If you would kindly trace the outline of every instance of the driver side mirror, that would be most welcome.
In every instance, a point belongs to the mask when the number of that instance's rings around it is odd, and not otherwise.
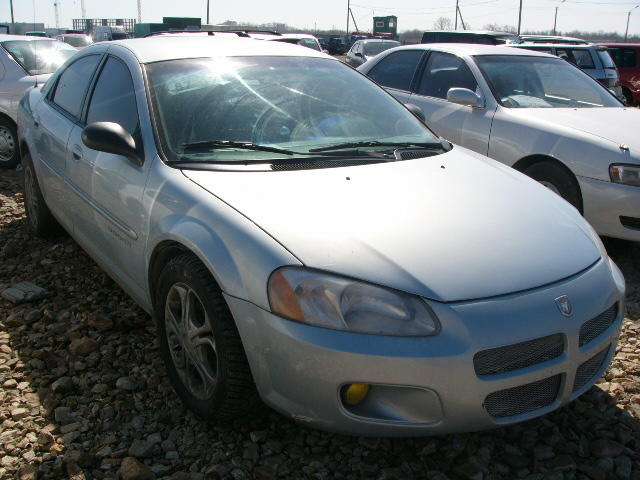
[[[125,130],[122,126],[116,123],[108,122],[94,122],[83,129],[81,137],[84,144],[91,149],[108,153],[125,156],[131,161],[139,166],[143,164],[143,159],[139,152],[134,139],[130,133]]]
[[[484,103],[480,96],[471,90],[466,88],[459,88],[450,88],[447,92],[446,98],[449,102],[475,108],[480,108],[484,107]]]

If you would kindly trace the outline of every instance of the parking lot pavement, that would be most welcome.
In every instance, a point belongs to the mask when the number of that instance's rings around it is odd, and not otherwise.
[[[576,402],[544,417],[515,426],[484,432],[432,438],[396,439],[350,437],[310,430],[266,409],[248,421],[225,425],[207,425],[182,408],[166,377],[155,340],[155,328],[150,319],[123,293],[69,237],[37,240],[27,230],[19,185],[15,172],[0,172],[0,291],[14,283],[28,280],[54,294],[38,303],[13,304],[0,300],[0,479],[106,479],[135,479],[274,478],[309,479],[515,479],[640,480],[640,356],[637,345],[640,328],[640,246],[626,242],[607,241],[610,253],[624,271],[628,284],[628,309],[617,354],[604,379]]]

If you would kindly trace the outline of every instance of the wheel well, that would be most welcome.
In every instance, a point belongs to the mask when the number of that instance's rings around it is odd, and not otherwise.
[[[155,297],[156,283],[163,268],[171,259],[181,254],[190,252],[190,250],[180,243],[173,241],[163,241],[156,246],[151,256],[148,272],[148,279],[149,291],[152,303],[152,308],[155,303]]]
[[[534,164],[542,162],[550,162],[559,166],[566,173],[567,177],[571,179],[580,195],[580,202],[578,210],[583,214],[583,205],[582,194],[579,183],[574,173],[563,163],[557,159],[546,155],[530,155],[532,156],[525,157],[517,161],[513,166],[513,168],[523,173]]]

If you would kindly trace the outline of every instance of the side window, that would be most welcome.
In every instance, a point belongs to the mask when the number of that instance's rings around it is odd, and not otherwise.
[[[378,83],[386,87],[409,91],[412,79],[418,64],[422,58],[423,52],[419,50],[406,50],[392,53],[384,58],[376,65],[372,69],[369,73],[369,77]]]
[[[623,65],[623,57],[622,50],[618,48],[610,47],[607,50],[617,67],[622,67]]]
[[[76,117],[80,116],[85,93],[91,80],[93,74],[101,58],[101,55],[91,55],[79,59],[70,65],[60,76],[52,98],[53,102],[70,114]]]
[[[626,67],[635,67],[637,64],[637,57],[636,53],[637,53],[635,49],[628,49],[624,48],[622,52],[621,66]]]
[[[595,67],[590,51],[586,49],[573,49],[569,48],[563,49],[557,48],[557,55],[562,58],[574,64],[580,68],[587,69],[591,69],[595,68]]]
[[[87,114],[87,124],[98,122],[111,122],[119,124],[132,135],[136,133],[138,126],[138,114],[133,82],[128,68],[120,61],[110,56],[101,72],[92,95]]]
[[[477,88],[477,83],[473,74],[465,62],[460,58],[454,55],[445,53],[435,52],[430,55],[418,89],[418,94],[437,98],[446,99],[447,92],[451,88],[466,88],[475,92]]]

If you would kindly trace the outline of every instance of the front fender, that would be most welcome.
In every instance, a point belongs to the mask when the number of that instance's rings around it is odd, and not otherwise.
[[[146,253],[147,279],[154,254],[163,242],[175,242],[196,255],[208,269],[224,293],[253,303],[268,310],[267,283],[270,274],[277,268],[284,265],[301,265],[300,261],[257,225],[229,205],[187,178],[179,171],[158,162],[159,167],[150,180],[147,190],[153,197],[150,231]],[[151,297],[151,281],[147,287]],[[158,181],[161,185],[157,191],[155,185]]]

